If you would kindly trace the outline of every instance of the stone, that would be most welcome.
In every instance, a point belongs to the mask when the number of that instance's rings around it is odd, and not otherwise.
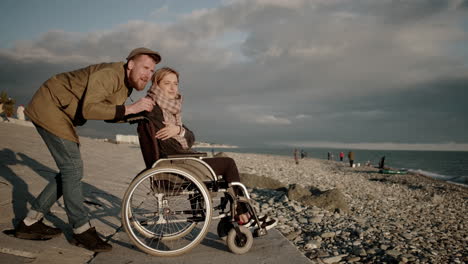
[[[321,244],[321,242],[314,240],[309,240],[307,244],[306,244],[304,248],[307,250],[315,249],[320,248]]]
[[[367,254],[366,250],[362,248],[359,248],[355,250],[354,253],[355,255],[360,256],[367,256]]]
[[[431,202],[435,204],[437,204],[443,202],[444,198],[440,195],[434,194],[431,198]]]
[[[322,259],[323,262],[328,264],[333,263],[337,263],[341,261],[343,257],[343,255],[340,255],[332,257]],[[344,256],[346,256],[345,254]]]
[[[310,222],[313,223],[320,223],[322,221],[322,217],[314,217],[310,219]]]
[[[270,205],[273,205],[275,201],[275,199],[274,198],[270,198],[268,201],[269,206]]]
[[[352,258],[348,258],[347,261],[349,263],[353,263],[358,261],[362,258],[358,257],[350,257]]]
[[[382,244],[381,246],[380,244],[380,249],[385,250],[386,250],[390,247],[388,245]]]
[[[240,173],[240,179],[243,184],[248,187],[253,188],[267,189],[278,190],[286,190],[286,185],[277,180],[276,180],[272,178],[263,176],[259,176],[255,174],[244,173]]]
[[[335,237],[335,232],[324,232],[326,233],[322,233],[321,236],[323,238],[330,238]]]
[[[396,258],[397,257],[402,254],[398,251],[396,250],[391,249],[393,250],[389,250],[385,251],[385,255],[386,254],[388,255]]]

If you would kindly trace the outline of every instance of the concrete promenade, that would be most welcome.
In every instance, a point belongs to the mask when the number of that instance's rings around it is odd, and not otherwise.
[[[210,231],[202,243],[190,252],[180,257],[166,258],[153,257],[140,251],[132,245],[121,226],[120,215],[121,198],[133,177],[144,168],[143,160],[138,146],[127,144],[114,144],[87,138],[81,138],[81,150],[85,169],[84,186],[85,202],[89,210],[92,223],[103,237],[113,245],[113,251],[95,254],[84,249],[70,245],[71,231],[61,200],[52,207],[51,214],[46,215],[46,221],[64,230],[64,235],[47,241],[31,241],[18,239],[0,232],[0,263],[7,263],[165,263],[218,263],[222,264],[237,263],[311,263],[297,249],[276,230],[271,230],[266,237],[256,238],[250,252],[241,256],[230,253],[223,241],[216,236],[216,224],[212,224]],[[0,122],[0,231],[11,230],[16,223],[24,217],[32,201],[42,190],[48,181],[54,177],[57,172],[56,165],[41,138],[33,127]]]

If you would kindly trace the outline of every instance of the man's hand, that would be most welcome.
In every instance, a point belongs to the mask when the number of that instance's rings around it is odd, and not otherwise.
[[[153,100],[149,98],[145,97],[143,97],[134,103],[130,105],[126,105],[125,108],[125,115],[134,114],[139,113],[143,111],[148,111],[148,112],[152,111],[153,108],[155,104]]]
[[[180,133],[181,129],[181,127],[164,121],[165,122],[163,122],[166,126],[158,131],[155,136],[158,139],[165,140],[171,138]]]

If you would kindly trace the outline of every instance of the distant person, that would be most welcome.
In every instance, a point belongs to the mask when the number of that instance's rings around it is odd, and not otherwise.
[[[385,165],[385,156],[383,156],[380,161],[379,164],[379,169],[384,169]]]
[[[350,167],[353,167],[354,161],[355,156],[353,151],[350,151],[348,154],[349,164],[350,162]]]
[[[20,120],[25,120],[24,110],[25,110],[24,106],[23,105],[19,105],[17,109],[17,119]]]
[[[331,154],[329,151],[327,154],[327,160],[331,160]]]
[[[15,229],[15,237],[24,239],[43,240],[52,238],[63,233],[60,229],[48,226],[42,222],[44,215],[48,213],[52,205],[63,195],[65,210],[73,230],[73,243],[95,252],[111,251],[112,246],[101,239],[89,220],[88,213],[84,205],[84,197],[82,191],[83,163],[80,152],[79,138],[74,127],[83,125],[88,120],[110,120],[115,121],[122,120],[126,115],[153,110],[154,103],[151,99],[143,98],[130,105],[123,105],[133,90],[142,91],[150,80],[156,65],[161,59],[158,53],[146,48],[138,48],[131,51],[125,62],[102,63],[88,66],[74,71],[57,74],[45,82],[35,94],[24,112],[34,124],[38,132],[43,139],[54,159],[60,172],[55,177],[45,188],[32,204],[32,208],[24,219],[19,222]]]
[[[215,154],[214,148],[212,148],[211,151],[213,158]]]
[[[298,150],[296,149],[294,149],[294,156],[295,164],[298,165],[299,164],[298,157]]]
[[[301,149],[301,154],[300,152],[301,158],[302,160],[305,156],[305,153],[303,149]]]
[[[339,157],[341,162],[342,160],[343,162],[344,156],[344,152],[340,152]]]

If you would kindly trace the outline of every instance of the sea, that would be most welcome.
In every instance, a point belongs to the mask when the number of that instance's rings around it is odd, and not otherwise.
[[[308,148],[298,149],[299,155],[302,149],[309,157],[327,160],[329,151],[332,154],[333,160],[339,161],[339,154],[342,150],[345,154],[344,162],[348,162],[347,155],[349,151],[353,151],[355,156],[355,163],[364,166],[369,162],[373,166],[377,166],[384,155],[385,157],[385,167],[389,167],[397,170],[406,170],[438,179],[468,186],[468,152],[464,151],[431,151],[397,150],[376,150],[346,149]],[[294,148],[264,147],[240,147],[238,148],[213,148],[213,152],[226,152],[249,153],[279,155],[293,157]],[[201,148],[197,150],[207,152],[211,152],[212,148]]]

